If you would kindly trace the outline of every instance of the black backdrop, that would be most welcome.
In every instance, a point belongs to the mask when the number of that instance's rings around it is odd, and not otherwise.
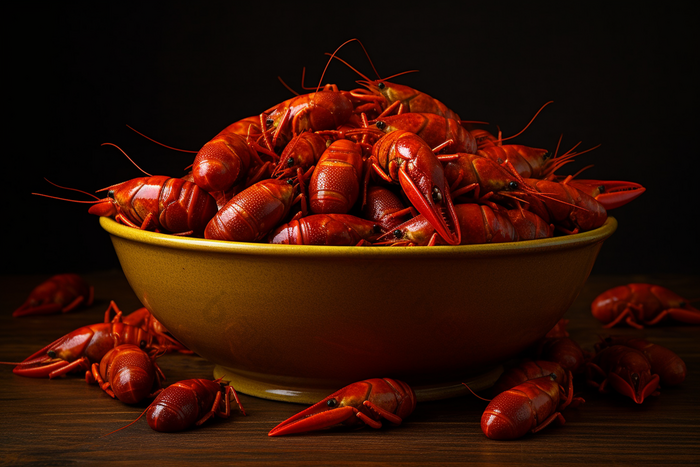
[[[630,9],[585,1],[574,7],[539,4],[506,8],[467,1],[450,3],[432,2],[412,11],[393,2],[291,5],[283,8],[268,2],[239,6],[237,2],[172,2],[155,5],[93,2],[88,9],[63,4],[23,11],[7,17],[5,111],[11,122],[4,125],[6,160],[3,189],[3,273],[54,273],[116,267],[118,263],[108,237],[84,206],[32,196],[32,191],[85,199],[81,194],[59,190],[42,180],[91,191],[141,175],[114,147],[101,146],[105,141],[119,145],[149,173],[181,176],[194,155],[161,148],[126,128],[127,124],[168,145],[195,151],[231,122],[255,114],[292,96],[276,77],[300,92],[302,68],[306,66],[306,85],[316,85],[328,58],[324,55],[354,36],[363,42],[382,77],[413,69],[420,71],[394,79],[438,98],[466,119],[487,121],[508,135],[518,132],[547,100],[553,101],[515,143],[553,149],[561,134],[564,148],[581,141],[581,148],[602,145],[566,167],[571,172],[593,163],[585,177],[634,181],[643,184],[648,191],[631,204],[610,213],[619,220],[619,229],[604,245],[593,273],[697,273],[698,152],[694,137],[697,130],[698,36],[692,15],[669,2],[640,4]],[[357,76],[338,62],[331,64],[323,81],[354,89]],[[351,42],[339,54],[370,76],[373,72],[359,46]]]

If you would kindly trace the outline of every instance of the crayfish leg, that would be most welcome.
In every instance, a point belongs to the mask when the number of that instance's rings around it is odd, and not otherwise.
[[[553,422],[556,421],[558,425],[562,426],[565,422],[563,415],[559,412],[555,412],[546,419],[540,424],[531,430],[532,433],[536,433],[549,425]]]
[[[652,320],[644,322],[648,325],[655,325],[667,317],[673,320],[689,324],[700,324],[700,313],[686,310],[682,308],[671,308],[664,310],[660,313]]]
[[[119,309],[115,301],[111,300],[109,306],[105,312],[105,316],[104,321],[106,323],[121,323],[122,321],[123,312]],[[112,311],[116,312],[115,313],[115,317],[111,320],[110,317]]]
[[[370,401],[364,401],[363,404],[385,419],[391,423],[395,425],[401,425],[402,419],[396,415],[378,406]],[[360,417],[359,412],[357,417]],[[378,425],[381,426],[381,424]]]
[[[632,312],[632,308],[628,305],[615,319],[608,323],[603,326],[605,328],[610,328],[624,321],[631,326],[638,329],[642,329],[643,327],[641,324],[637,323]]]
[[[216,395],[214,401],[210,410],[201,418],[194,425],[199,426],[215,415],[219,415],[223,418],[227,418],[229,414],[227,414],[225,408],[223,411],[218,407],[222,401],[221,390]]]
[[[230,404],[230,394],[232,394],[241,412],[244,417],[246,415],[245,411],[238,396],[238,395],[233,386],[228,386],[226,390],[226,396],[227,402],[228,400]]]
[[[56,377],[62,376],[73,371],[79,370],[83,370],[87,371],[90,367],[89,361],[87,357],[81,357],[80,359],[76,360],[65,365],[49,373],[49,378],[52,379]]]
[[[361,412],[356,409],[353,409],[356,411],[355,415],[367,425],[373,428],[378,429],[382,427],[382,426],[381,422],[373,419]]]

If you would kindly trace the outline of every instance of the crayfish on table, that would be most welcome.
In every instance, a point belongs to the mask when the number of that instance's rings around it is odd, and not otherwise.
[[[668,385],[677,385],[682,383],[685,379],[687,371],[686,364],[676,353],[665,347],[642,338],[638,338],[617,336],[608,336],[602,339],[595,345],[598,352],[607,347],[618,345],[624,346],[639,350],[646,356],[649,361],[652,373],[659,375],[661,384]]]
[[[596,388],[601,392],[608,392],[609,386],[640,404],[650,395],[659,395],[661,384],[668,385],[679,385],[685,380],[687,369],[684,361],[671,350],[661,345],[650,342],[645,339],[619,336],[608,336],[601,339],[596,345],[596,354],[586,365],[586,372],[588,384]]]
[[[148,397],[153,397],[161,391],[161,384],[165,377],[162,371],[155,361],[155,356],[149,355],[138,346],[131,344],[124,344],[113,348],[106,353],[99,363],[93,363],[90,370],[85,375],[87,383],[96,383],[111,397],[128,404],[135,404]]]
[[[571,372],[567,372],[567,378],[566,389],[561,385],[557,373],[554,372],[548,375],[527,380],[498,394],[489,404],[482,415],[481,426],[483,432],[489,439],[504,440],[517,439],[529,433],[536,433],[554,422],[564,424],[565,420],[561,413],[566,407],[579,405],[584,402],[580,397],[574,397]]]
[[[324,399],[281,423],[269,432],[269,436],[277,436],[295,434],[327,428],[338,424],[351,425],[366,425],[376,429],[381,428],[383,419],[394,425],[398,425],[415,410],[416,400],[415,393],[411,387],[402,381],[386,378],[381,379],[375,378],[351,384],[335,392]]]
[[[74,310],[82,306],[91,306],[94,296],[94,288],[86,282],[83,278],[76,274],[60,274],[53,276],[36,287],[30,294],[25,303],[13,312],[13,316],[17,317],[30,315],[49,314],[61,312],[66,313]]]
[[[587,363],[587,380],[590,385],[597,388],[601,392],[607,392],[609,385],[620,393],[630,398],[640,405],[649,395],[659,395],[658,389],[660,378],[658,374],[653,374],[650,362],[643,352],[634,348],[623,345],[612,345],[599,351],[591,361]]]
[[[624,322],[634,328],[641,329],[645,326],[652,326],[668,320],[689,324],[700,324],[700,310],[690,305],[690,301],[680,296],[667,288],[652,284],[640,283],[633,283],[613,288],[601,294],[592,302],[591,309],[593,316],[603,323],[605,328],[609,328]]]
[[[136,325],[126,324],[116,318],[111,321],[84,326],[73,331],[57,339],[28,357],[23,362],[2,362],[0,363],[16,365],[12,372],[18,375],[28,377],[45,377],[54,378],[78,371],[89,371],[94,363],[99,363],[108,352],[119,345],[126,344],[134,345],[150,353],[159,353],[183,351],[187,353],[192,353],[175,339],[161,332],[154,332],[146,328]],[[106,313],[106,318],[114,307],[110,306]]]
[[[136,420],[114,432],[130,427],[146,414],[148,424],[153,430],[161,432],[176,432],[200,426],[214,417],[229,418],[231,414],[231,395],[235,400],[241,413],[245,416],[245,411],[233,386],[223,383],[221,379],[214,380],[198,379],[188,379],[179,381],[162,390]]]

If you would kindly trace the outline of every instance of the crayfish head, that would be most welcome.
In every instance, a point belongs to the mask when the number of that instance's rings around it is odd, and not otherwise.
[[[371,391],[371,385],[366,382],[358,382],[345,387],[334,393],[317,403],[284,421],[270,431],[268,436],[277,436],[295,434],[324,429],[342,423],[348,425],[360,423],[356,415]]]
[[[113,217],[118,213],[117,204],[114,199],[114,195],[112,190],[110,190],[108,198],[104,198],[97,203],[91,206],[88,211],[91,214],[107,217]]]
[[[458,220],[448,185],[446,181],[443,168],[440,162],[430,149],[426,147],[426,151],[420,151],[415,158],[404,163],[399,171],[399,182],[404,192],[417,211],[425,217],[435,230],[448,244],[457,245],[461,243],[461,234]]]

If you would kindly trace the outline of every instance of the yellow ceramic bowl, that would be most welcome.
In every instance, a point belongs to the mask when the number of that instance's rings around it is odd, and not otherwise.
[[[582,289],[604,240],[614,232],[618,223],[612,217],[599,229],[575,235],[525,242],[483,245],[422,247],[339,247],[253,244],[178,237],[133,229],[103,217],[99,222],[110,235],[126,277],[143,304],[186,346],[217,365],[214,372],[245,394],[271,399],[312,404],[345,385],[368,378],[389,377],[406,381],[415,388],[419,400],[439,399],[465,393],[461,381],[478,391],[491,385],[499,374],[500,364],[539,340],[560,319]]]

